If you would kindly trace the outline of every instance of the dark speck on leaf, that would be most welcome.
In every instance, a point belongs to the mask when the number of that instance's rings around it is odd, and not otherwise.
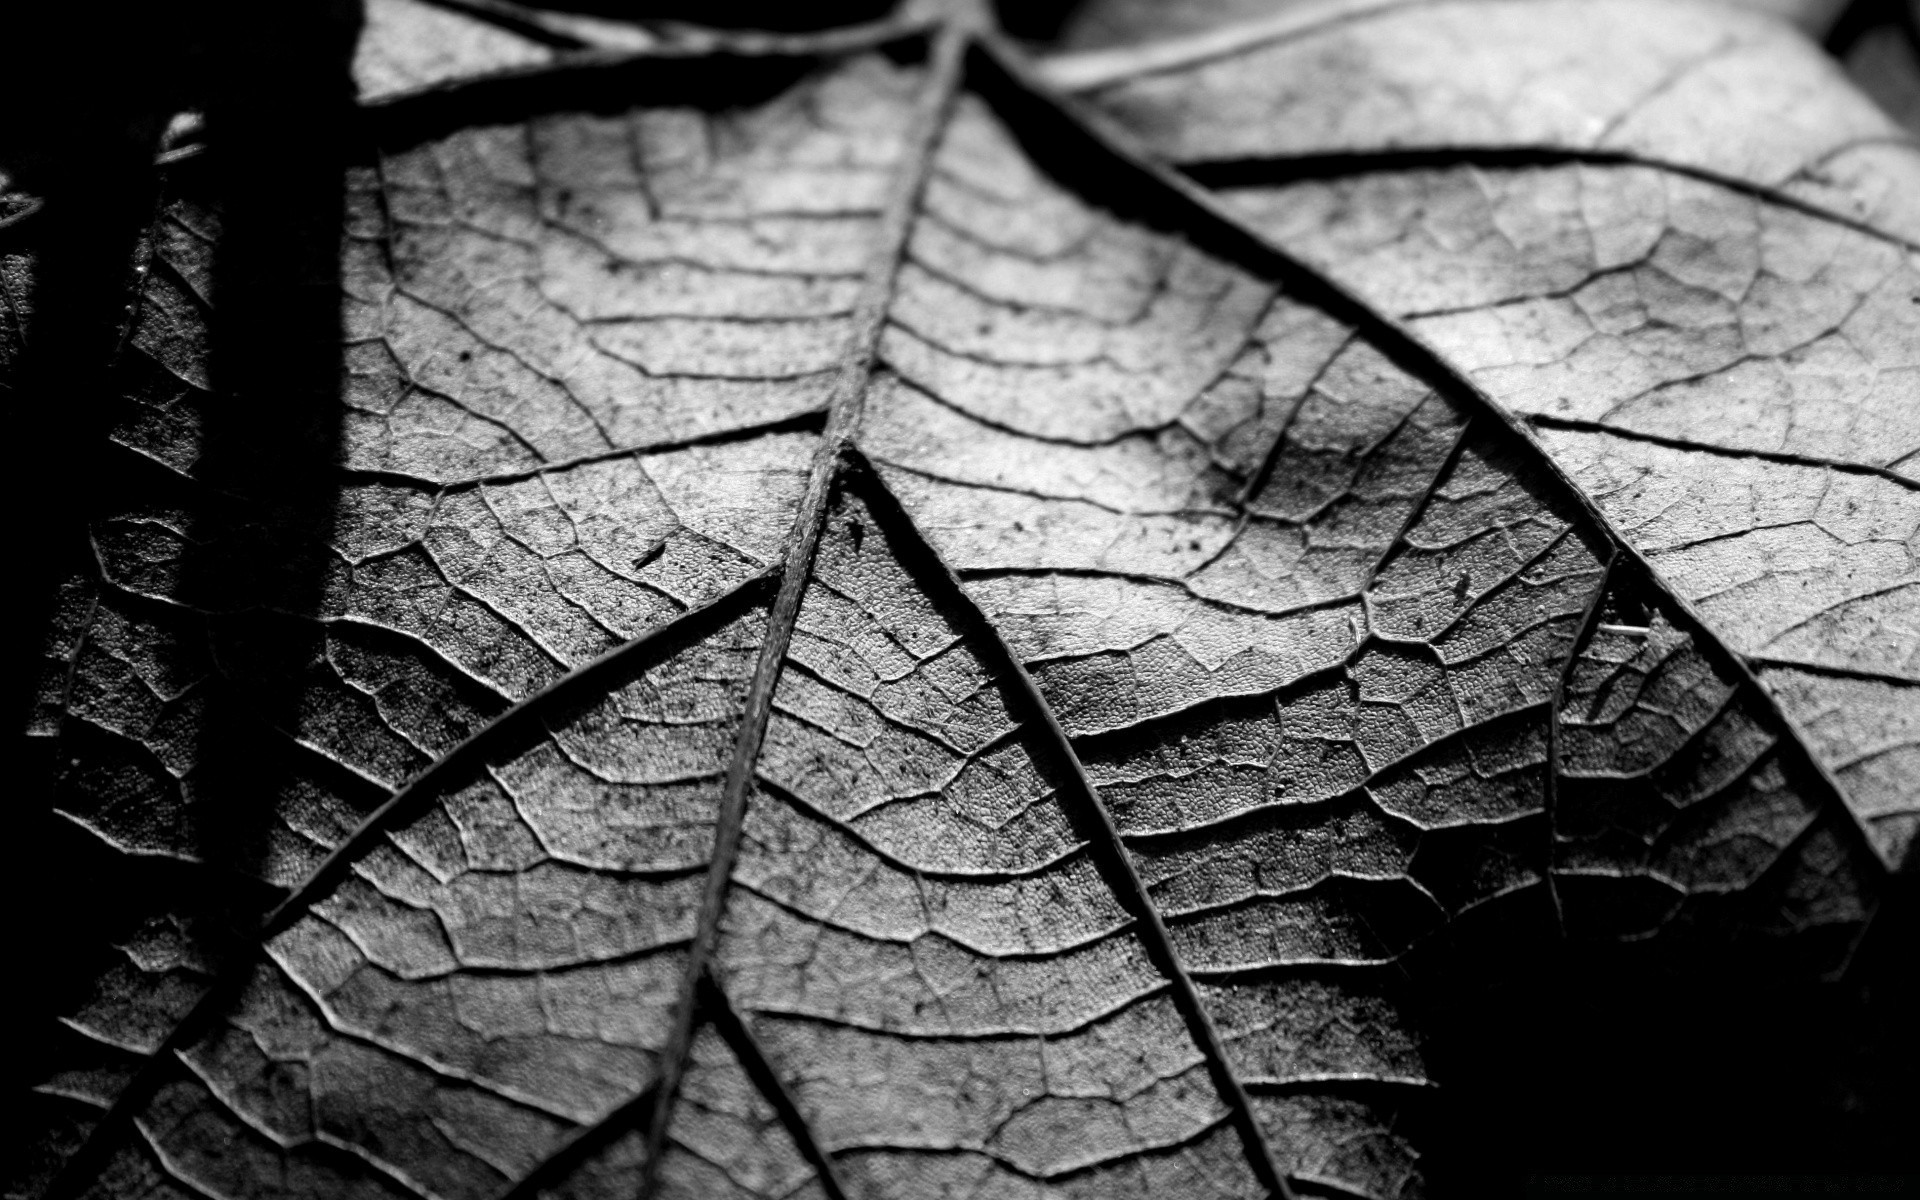
[[[1465,601],[1471,584],[1470,573],[1463,572],[1456,578],[1453,588],[1453,594],[1456,601]]]
[[[864,542],[865,528],[859,520],[849,520],[847,527],[847,532],[852,541],[855,554],[860,553]]]

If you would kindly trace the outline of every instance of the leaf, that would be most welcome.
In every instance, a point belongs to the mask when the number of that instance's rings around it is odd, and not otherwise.
[[[456,9],[444,8],[422,0],[370,0],[365,6],[365,27],[356,47],[353,75],[361,98],[372,99],[451,79],[493,71],[550,65],[563,47],[579,48],[565,33],[532,20],[517,21],[509,25]],[[647,40],[643,32],[635,41],[642,47]]]
[[[375,101],[479,75],[530,72],[568,62],[614,59],[665,44],[692,50],[766,43],[781,32],[842,27],[841,34],[870,38],[871,32],[849,24],[861,20],[881,24],[897,20],[884,6],[856,0],[841,4],[814,4],[772,20],[773,33],[732,33],[713,27],[731,24],[762,25],[767,14],[762,6],[744,6],[732,11],[725,3],[699,5],[699,12],[673,12],[673,6],[655,5],[644,25],[595,12],[593,3],[530,7],[510,0],[364,0],[365,27],[357,43],[351,72],[361,100]],[[703,25],[684,24],[689,16],[697,16]]]
[[[1274,36],[1256,25],[1181,46],[1055,64],[1120,119],[1210,185],[1253,225],[1379,305],[1529,427],[1542,446],[1658,573],[1740,655],[1812,740],[1893,867],[1903,862],[1920,820],[1912,787],[1920,703],[1914,622],[1919,603],[1920,433],[1910,395],[1916,294],[1911,206],[1896,200],[1920,157],[1803,42],[1719,7],[1664,6],[1658,23],[1630,3],[1418,6]],[[1741,132],[1757,119],[1771,131],[1765,140]]]
[[[201,158],[171,164],[145,256],[111,452],[125,498],[92,522],[95,571],[63,592],[36,729],[59,743],[56,795],[79,869],[122,872],[96,957],[42,1039],[21,1194],[498,1196],[1415,1195],[1426,1186],[1447,1056],[1428,1014],[1485,945],[1521,965],[1565,941],[1642,972],[1668,963],[1807,975],[1845,965],[1890,877],[1830,778],[1854,709],[1804,735],[1620,520],[1443,360],[1071,114],[964,14],[925,34],[885,27],[799,39],[727,38],[509,72],[366,104],[339,208],[339,317],[286,301],[288,404],[233,368],[233,326],[257,331],[232,239],[259,216],[222,202]]]
[[[1291,26],[1317,22],[1339,13],[1364,12],[1384,4],[1350,0],[1196,0],[1180,5],[1153,4],[1145,0],[1095,0],[1070,6],[1053,38],[1063,49],[1088,50],[1175,38],[1264,19]],[[1817,40],[1866,5],[1849,5],[1846,0],[1728,0],[1730,4],[1790,23]],[[1639,32],[1658,34],[1659,21]]]

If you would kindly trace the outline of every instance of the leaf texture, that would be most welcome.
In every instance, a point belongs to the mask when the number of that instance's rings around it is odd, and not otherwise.
[[[351,66],[359,95],[367,100],[465,76],[494,71],[550,65],[558,55],[551,36],[543,38],[541,27],[524,25],[514,30],[469,13],[442,8],[420,0],[370,0],[365,7],[365,25]]]
[[[1440,354],[1503,408],[1525,420],[1544,449],[1660,576],[1759,674],[1793,722],[1860,729],[1844,746],[1829,734],[1813,740],[1892,866],[1903,862],[1916,829],[1915,793],[1876,781],[1907,770],[1920,698],[1913,666],[1920,522],[1911,362],[1915,264],[1902,183],[1920,161],[1887,120],[1831,79],[1832,68],[1786,33],[1713,7],[1666,9],[1656,23],[1636,4],[1423,5],[1288,27],[1242,26],[1177,46],[1060,61],[1055,77],[1076,80],[1115,116],[1211,186],[1267,237],[1325,268]],[[1769,122],[1766,139],[1735,132],[1734,117]],[[1324,105],[1328,88],[1354,96],[1354,104]]]
[[[1257,20],[1290,23],[1321,18],[1334,7],[1317,0],[1201,0],[1181,5],[1152,4],[1146,0],[1100,0],[1071,7],[1052,34],[1059,45],[1075,50],[1103,49],[1158,40],[1169,40]],[[1847,18],[1845,0],[1730,0],[1733,5],[1788,22],[1818,40]]]
[[[1902,468],[1568,423],[1533,430],[1507,419],[1512,398],[1443,341],[1365,310],[1255,234],[1260,205],[1313,214],[1313,197],[1254,186],[1231,214],[1079,121],[969,17],[932,30],[726,40],[509,71],[368,106],[340,205],[339,295],[320,416],[291,427],[250,414],[219,375],[225,213],[192,162],[175,164],[147,243],[112,446],[128,499],[93,522],[94,572],[63,591],[34,728],[59,744],[56,803],[82,856],[130,872],[87,973],[41,1046],[20,1196],[813,1197],[1422,1195],[1445,1086],[1422,997],[1477,940],[1517,954],[1569,939],[1670,962],[1745,956],[1791,974],[1838,970],[1881,902],[1911,797],[1912,703],[1883,656],[1900,619],[1821,591],[1786,628],[1766,594],[1715,588],[1704,554],[1834,576],[1805,539],[1851,519],[1860,556],[1904,554]],[[1777,518],[1675,490],[1704,452],[1747,472]]]

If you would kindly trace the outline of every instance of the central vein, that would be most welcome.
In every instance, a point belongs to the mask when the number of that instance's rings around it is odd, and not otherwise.
[[[967,23],[955,21],[934,36],[929,74],[909,125],[902,162],[886,200],[874,256],[853,320],[853,332],[839,365],[824,433],[813,459],[808,486],[790,536],[780,583],[751,682],[719,805],[714,845],[696,929],[656,1087],[640,1196],[651,1196],[698,1018],[702,982],[710,973],[733,868],[737,859],[748,795],[778,683],[826,518],[834,484],[859,427],[882,331],[894,298],[895,283],[938,142],[958,92],[970,35]]]

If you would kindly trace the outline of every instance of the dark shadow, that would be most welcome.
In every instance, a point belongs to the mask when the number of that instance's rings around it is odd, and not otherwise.
[[[88,568],[86,530],[93,515],[116,504],[118,475],[109,469],[104,436],[115,411],[108,370],[124,328],[135,248],[152,209],[155,152],[168,112],[180,103],[180,80],[170,75],[189,51],[163,6],[143,6],[108,19],[70,5],[24,5],[5,15],[9,68],[0,79],[0,100],[12,118],[0,125],[0,172],[30,202],[10,204],[0,243],[6,271],[6,350],[0,378],[13,506],[7,511],[9,624],[4,640],[5,734],[9,751],[6,827],[12,852],[4,878],[6,911],[14,914],[16,964],[9,998],[17,1029],[4,1077],[9,1130],[20,1130],[27,1083],[52,1053],[50,1018],[73,992],[76,936],[98,933],[108,907],[67,822],[55,817],[48,801],[58,741],[25,733],[62,584]],[[10,1182],[33,1169],[13,1160],[19,1139],[8,1138],[5,1168]]]
[[[186,52],[157,10],[136,12],[103,36],[90,36],[58,6],[34,6],[7,16],[10,59],[23,65],[0,83],[0,99],[15,117],[0,130],[0,167],[11,190],[36,201],[10,203],[0,249],[18,269],[8,274],[9,323],[19,336],[0,386],[10,447],[9,466],[18,495],[30,499],[31,518],[8,522],[13,630],[7,638],[8,734],[16,737],[33,687],[54,590],[81,558],[86,514],[97,511],[111,477],[100,471],[99,444],[113,411],[106,374],[124,323],[134,249],[152,208],[154,153],[169,111],[179,103],[178,84],[165,78],[154,59]],[[71,57],[81,45],[92,58],[92,69],[61,83],[23,67],[37,58],[49,64]]]
[[[996,0],[994,6],[999,26],[1009,37],[1045,46],[1060,38],[1070,21],[1076,17],[1083,6],[1080,0]]]
[[[209,805],[196,828],[202,858],[250,873],[262,867],[280,795],[309,764],[286,736],[298,723],[304,667],[324,655],[324,630],[307,619],[320,611],[339,477],[343,345],[340,244],[345,224],[345,174],[356,155],[350,61],[362,19],[358,0],[243,9],[245,24],[222,23],[211,32],[207,119],[208,161],[180,198],[194,211],[216,214],[211,305],[211,371],[199,460],[193,466],[196,514],[178,591],[209,616],[218,676],[202,731],[197,771]]]
[[[39,17],[27,38],[10,38],[15,59],[39,55],[74,73],[69,95],[16,101],[11,112],[48,112],[31,137],[0,148],[0,165],[44,202],[39,212],[1,233],[32,256],[34,280],[23,352],[5,399],[29,509],[10,525],[24,558],[28,608],[8,640],[13,732],[35,688],[57,588],[77,575],[96,578],[95,545],[118,513],[172,507],[186,522],[173,594],[186,608],[133,599],[126,604],[178,632],[214,632],[243,612],[272,613],[278,636],[309,636],[323,581],[321,562],[336,502],[342,356],[339,264],[344,168],[354,153],[350,56],[360,25],[359,0],[320,4],[151,6]],[[131,933],[151,918],[186,917],[206,944],[238,940],[275,896],[257,882],[279,794],[307,764],[274,727],[290,727],[297,691],[237,686],[228,671],[207,685],[176,838],[194,859],[122,854],[59,813],[119,795],[143,802],[136,776],[149,776],[155,796],[174,787],[136,745],[69,724],[62,736],[29,738],[11,826],[19,866],[8,873],[12,912],[25,914],[16,1043],[5,1081],[11,1106],[50,1065],[119,1052],[36,1034],[82,999]],[[202,363],[212,390],[190,387],[129,341],[129,323],[149,280],[168,272],[177,296],[201,294]],[[196,461],[166,470],[107,436],[160,386],[200,427]],[[169,214],[190,213],[212,244],[211,276],[168,263]],[[205,150],[157,169],[164,129],[183,110],[205,113]]]
[[[1847,979],[1833,982],[1764,980],[1740,971],[1655,972],[1564,947],[1539,954],[1521,972],[1510,961],[1494,968],[1495,981],[1462,982],[1431,1016],[1451,1083],[1423,1138],[1439,1150],[1428,1174],[1437,1195],[1517,1196],[1555,1176],[1673,1177],[1677,1194],[1759,1194],[1713,1178],[1742,1175],[1785,1177],[1787,1195],[1824,1191],[1819,1176],[1838,1176],[1832,1190],[1851,1194],[1867,1175],[1905,1175],[1904,1196],[1920,1191],[1920,1158],[1913,1149],[1920,1042],[1912,1017],[1920,1002],[1913,966],[1914,912],[1910,889],[1876,921],[1874,940]],[[1590,1191],[1647,1191],[1649,1186],[1601,1182]]]
[[[1905,0],[1852,0],[1840,12],[1821,39],[1823,49],[1836,58],[1844,58],[1857,43],[1870,32],[1882,26],[1895,26],[1910,43],[1920,47],[1920,36],[1916,35],[1915,17]]]

